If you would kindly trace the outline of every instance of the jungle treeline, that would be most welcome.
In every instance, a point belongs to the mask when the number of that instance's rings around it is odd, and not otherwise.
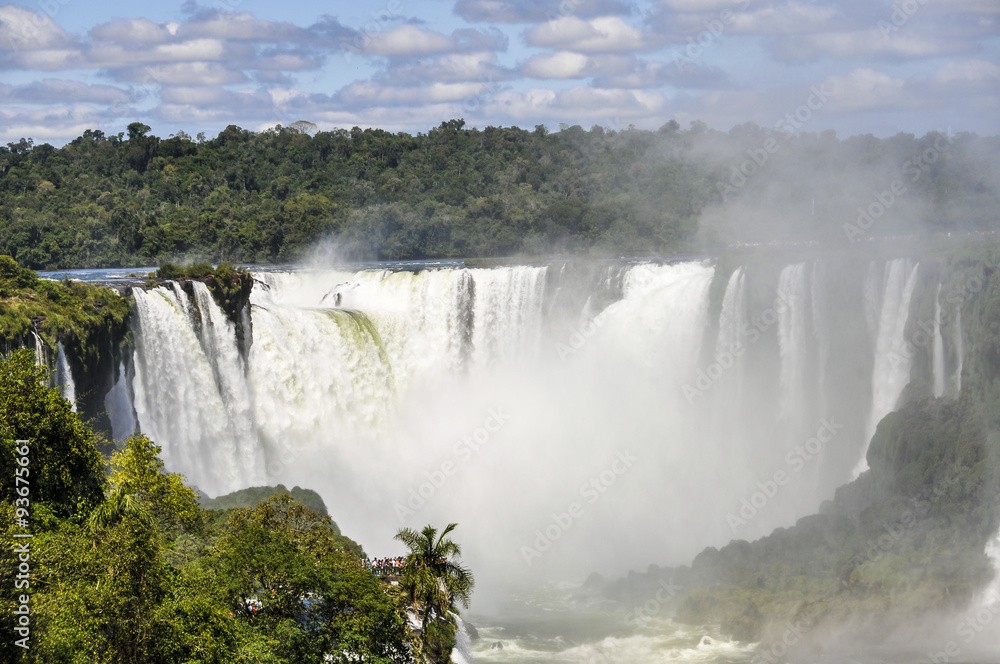
[[[1000,194],[1000,138],[931,132],[921,137],[902,133],[889,138],[858,136],[841,140],[832,132],[791,134],[747,123],[722,133],[695,121],[687,130],[671,120],[657,130],[564,127],[559,131],[505,127],[471,128],[457,118],[419,135],[358,128],[318,132],[309,122],[257,132],[230,126],[210,140],[181,133],[162,139],[138,121],[116,136],[90,129],[60,148],[26,139],[0,147],[0,252],[33,269],[151,265],[167,260],[254,263],[299,262],[322,240],[338,248],[339,257],[359,260],[562,255],[662,255],[747,242],[790,240],[852,241],[895,233],[981,231],[995,223]],[[869,207],[879,213],[854,237],[844,231]]]

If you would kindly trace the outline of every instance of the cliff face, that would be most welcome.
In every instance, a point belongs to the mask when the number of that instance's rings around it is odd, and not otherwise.
[[[631,607],[642,607],[665,581],[681,588],[667,603],[679,621],[695,624],[717,623],[736,640],[762,641],[762,653],[775,643],[788,643],[790,630],[797,648],[803,649],[836,630],[847,630],[856,643],[882,644],[902,626],[968,607],[995,573],[984,551],[988,542],[996,536],[1000,514],[1000,269],[1000,255],[994,247],[975,248],[921,257],[922,281],[910,311],[904,351],[912,358],[911,379],[898,408],[879,423],[866,454],[870,470],[837,491],[818,513],[754,542],[734,541],[720,549],[705,549],[689,566],[651,570],[605,585],[603,593]],[[934,343],[940,360],[960,370],[952,384],[934,383]],[[940,329],[961,326],[960,348],[944,349],[935,337],[934,320]]]
[[[40,279],[34,272],[20,267],[9,257],[0,255],[0,347],[7,351],[20,347],[33,348],[41,361],[54,370],[59,346],[62,345],[72,373],[76,380],[76,394],[79,411],[85,419],[97,419],[98,427],[104,410],[103,398],[112,384],[122,345],[126,343],[131,309],[130,302],[110,289],[74,282],[57,282]]]

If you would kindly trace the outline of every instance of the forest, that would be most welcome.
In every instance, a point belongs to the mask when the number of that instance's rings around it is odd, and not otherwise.
[[[746,124],[721,133],[695,121],[688,130],[671,120],[657,130],[564,127],[557,132],[506,127],[471,128],[458,118],[418,135],[359,128],[318,131],[307,121],[254,133],[231,125],[212,139],[180,133],[163,139],[137,121],[115,136],[91,129],[59,149],[27,138],[0,148],[0,251],[31,269],[137,266],[174,262],[288,263],[306,260],[317,243],[327,243],[341,259],[359,260],[570,255],[666,255],[766,242],[844,242],[914,234],[983,231],[995,223],[1000,194],[1000,138],[938,132],[882,138],[866,135],[839,140],[833,132],[793,134]],[[866,209],[879,210],[875,218],[862,216]]]

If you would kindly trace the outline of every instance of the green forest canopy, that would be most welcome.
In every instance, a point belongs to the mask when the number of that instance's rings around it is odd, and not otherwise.
[[[163,140],[138,121],[114,137],[91,129],[61,148],[24,139],[0,149],[0,250],[30,268],[137,266],[166,260],[258,263],[298,261],[318,240],[332,240],[348,258],[391,259],[541,255],[576,252],[604,255],[668,253],[741,241],[831,239],[844,242],[843,225],[855,221],[857,209],[899,179],[907,189],[872,232],[967,231],[991,228],[1000,198],[1000,138],[960,134],[943,143],[938,132],[878,139],[870,135],[838,140],[834,133],[792,135],[745,123],[724,134],[696,122],[686,131],[672,120],[656,131],[569,127],[554,133],[510,127],[469,128],[458,118],[418,136],[358,127],[311,134],[282,126],[256,133],[231,125],[210,141],[181,134]]]

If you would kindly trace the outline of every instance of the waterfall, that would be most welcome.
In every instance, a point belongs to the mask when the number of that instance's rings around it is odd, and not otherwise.
[[[879,421],[896,407],[899,398],[909,379],[913,349],[904,337],[909,313],[910,301],[915,287],[918,267],[906,259],[894,259],[885,265],[883,275],[872,378],[872,398],[867,427],[865,432],[863,453],[854,470],[855,477],[868,469],[866,457],[867,449]]]
[[[935,296],[934,313],[935,317],[933,331],[932,364],[933,390],[933,394],[935,398],[941,398],[945,392],[945,365],[944,346],[941,329],[941,315],[940,296],[943,285],[939,282]]]
[[[119,362],[118,377],[104,399],[104,406],[110,420],[112,431],[112,438],[116,441],[123,441],[134,433],[137,426],[132,401],[129,395],[128,384],[124,362]]]
[[[471,639],[464,620],[456,614],[452,614],[456,624],[455,646],[452,652],[451,660],[456,664],[472,664],[474,661],[472,654],[472,646]]]
[[[962,375],[964,356],[963,333],[961,318],[961,307],[956,305],[954,322],[953,325],[954,345],[956,357],[955,370],[953,377],[954,393],[957,399],[961,392]]]
[[[240,414],[224,401],[226,388],[217,383],[214,368],[192,326],[192,304],[175,282],[167,287],[159,287],[147,292],[135,288],[134,408],[141,431],[162,446],[164,462],[173,470],[183,472],[189,481],[210,494],[219,495],[260,479],[261,458],[256,438],[240,438],[233,426],[234,418]],[[237,367],[226,366],[225,372],[239,371]]]
[[[776,273],[747,264],[724,274],[707,261],[557,267],[441,268],[417,272],[370,269],[358,271],[314,270],[258,273],[243,323],[253,342],[240,349],[234,327],[202,283],[135,290],[132,358],[125,357],[105,401],[116,439],[138,428],[162,446],[166,465],[212,496],[259,483],[316,487],[344,529],[363,542],[389,541],[398,527],[458,521],[473,542],[498,537],[516,544],[500,552],[470,551],[469,564],[524,565],[518,545],[529,545],[576,499],[586,512],[531,570],[586,573],[595,568],[647,564],[650,553],[680,559],[736,537],[751,539],[815,511],[851,474],[855,460],[853,444],[868,426],[868,395],[849,394],[859,372],[895,386],[893,393],[872,395],[872,414],[893,408],[910,370],[896,362],[916,273],[907,260],[869,266],[870,279],[843,280],[835,265],[795,263]],[[729,520],[780,470],[789,481],[740,529]],[[788,461],[789,452],[806,444],[831,417],[849,432],[807,456]],[[649,504],[687,507],[661,510],[661,528],[647,528]],[[592,504],[579,492],[595,479],[603,483]],[[837,324],[846,334],[827,332]]]
[[[812,273],[810,281],[811,322],[818,353],[816,379],[815,383],[818,397],[818,411],[822,413],[828,412],[828,399],[826,382],[830,351],[830,328],[831,324],[822,286],[826,280],[822,261],[816,260],[813,264]]]
[[[727,398],[717,398],[717,403],[720,408],[740,408],[745,365],[745,346],[743,336],[747,320],[745,290],[745,269],[741,266],[731,273],[723,298],[719,319],[719,329],[714,358],[720,365],[727,360],[732,362],[732,379],[726,382],[730,389]]]
[[[804,413],[806,354],[806,319],[807,309],[806,305],[807,291],[805,262],[784,267],[779,276],[778,297],[784,305],[778,311],[779,317],[778,326],[780,359],[781,357],[780,380],[781,395],[779,400],[778,419],[784,421],[799,421]]]
[[[480,366],[537,353],[540,340],[542,303],[546,268],[520,267],[506,270],[479,269],[470,271],[473,281],[477,284],[473,318],[475,322],[473,335],[474,359]]]
[[[61,342],[57,342],[57,351],[55,381],[55,386],[60,387],[64,397],[70,402],[73,412],[77,410],[75,382],[73,378],[71,369]]]
[[[744,269],[741,265],[730,275],[724,295],[719,320],[719,334],[716,347],[716,355],[725,352],[732,352],[740,344],[746,319],[745,286],[745,278]]]
[[[31,330],[34,342],[34,350],[36,358],[36,364],[42,366],[49,367],[46,344],[34,329]]]

